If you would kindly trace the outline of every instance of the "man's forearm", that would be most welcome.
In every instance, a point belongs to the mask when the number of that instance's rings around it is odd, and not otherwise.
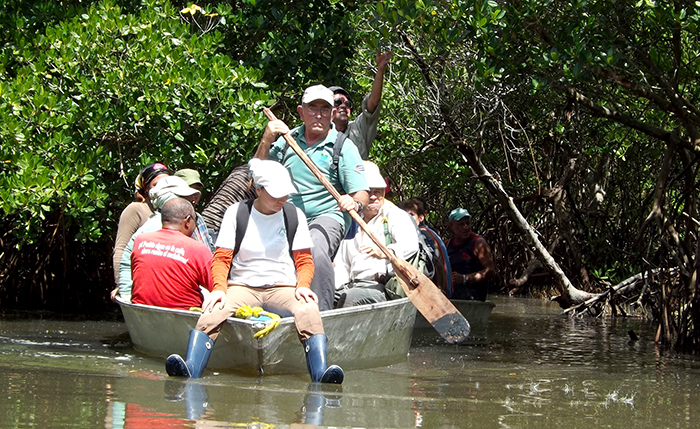
[[[370,96],[367,101],[367,109],[371,114],[375,111],[378,106],[381,99],[383,88],[384,72],[385,68],[378,68],[378,70],[374,80],[370,94]]]
[[[368,204],[369,200],[369,196],[367,191],[362,190],[351,194],[349,194],[354,200],[360,202],[365,208]]]
[[[266,143],[263,141],[261,141],[254,155],[254,158],[259,158],[257,159],[265,160],[269,159],[269,153],[271,145],[270,143]]]

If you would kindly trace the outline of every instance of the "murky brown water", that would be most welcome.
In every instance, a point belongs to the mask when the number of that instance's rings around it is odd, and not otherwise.
[[[416,335],[407,361],[394,366],[347,372],[343,388],[315,391],[305,375],[245,377],[234,374],[205,372],[205,377],[197,382],[174,381],[165,375],[162,361],[138,355],[131,347],[123,324],[111,322],[76,322],[44,320],[0,320],[0,427],[73,427],[96,428],[217,427],[256,428],[286,427],[459,428],[601,428],[700,428],[700,358],[661,352],[653,345],[653,328],[639,321],[571,320],[557,316],[559,309],[541,301],[495,297],[496,307],[487,328],[475,330],[466,345],[448,346],[431,332]],[[632,329],[641,340],[630,342],[627,332]]]

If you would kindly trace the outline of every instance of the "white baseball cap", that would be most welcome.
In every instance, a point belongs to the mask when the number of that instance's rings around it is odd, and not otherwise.
[[[164,203],[173,198],[180,197],[188,197],[196,194],[201,195],[200,191],[190,187],[182,178],[175,176],[168,176],[159,180],[155,186],[149,191],[149,196],[154,206],[158,211]]]
[[[315,85],[307,88],[304,92],[302,99],[302,104],[307,104],[312,102],[316,100],[322,100],[328,103],[332,107],[334,104],[334,95],[332,91],[323,85]]]
[[[270,160],[263,160],[256,158],[249,160],[250,175],[256,188],[262,187],[274,198],[281,198],[298,192],[292,183],[290,176],[286,168],[278,162]]]
[[[364,160],[364,168],[367,184],[369,188],[386,188],[387,184],[380,172],[379,167],[371,161]]]

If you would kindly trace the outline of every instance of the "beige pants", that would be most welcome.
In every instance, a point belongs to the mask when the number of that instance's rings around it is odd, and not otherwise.
[[[247,305],[251,307],[261,307],[282,317],[293,316],[300,341],[304,342],[312,335],[324,333],[318,306],[314,301],[309,303],[295,299],[295,286],[276,286],[257,288],[235,285],[228,287],[225,306],[222,310],[217,303],[211,312],[207,311],[201,315],[195,328],[202,331],[215,341],[225,320],[235,314],[236,310],[241,307]]]

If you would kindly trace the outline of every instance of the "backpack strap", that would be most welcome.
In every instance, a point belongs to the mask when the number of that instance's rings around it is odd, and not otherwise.
[[[238,253],[247,229],[249,218],[253,207],[254,199],[250,199],[240,203],[237,210],[236,219],[236,234],[234,250],[234,256]],[[284,223],[287,234],[288,245],[290,257],[294,260],[292,250],[292,246],[298,226],[298,217],[295,206],[289,202],[285,202],[282,209],[283,213]]]
[[[333,160],[331,166],[331,170],[337,170],[342,150],[344,143],[347,138],[347,134],[337,130],[337,137],[334,143],[333,150]],[[296,140],[300,130],[296,129],[290,133],[290,136]],[[287,150],[289,149],[289,145],[285,141],[284,153],[286,154]]]
[[[345,133],[338,131],[336,140],[334,144],[333,151],[333,161],[331,165],[331,170],[338,170],[339,161],[341,154],[342,148],[347,137]]]
[[[299,222],[297,213],[296,208],[292,203],[286,202],[283,206],[283,213],[285,228],[287,232],[288,245],[290,256],[294,262],[292,246]]]
[[[241,202],[238,207],[236,217],[236,229],[235,244],[233,253],[234,257],[239,252],[241,244],[245,235],[247,228],[248,222],[252,209],[254,199],[248,199],[248,200]]]

